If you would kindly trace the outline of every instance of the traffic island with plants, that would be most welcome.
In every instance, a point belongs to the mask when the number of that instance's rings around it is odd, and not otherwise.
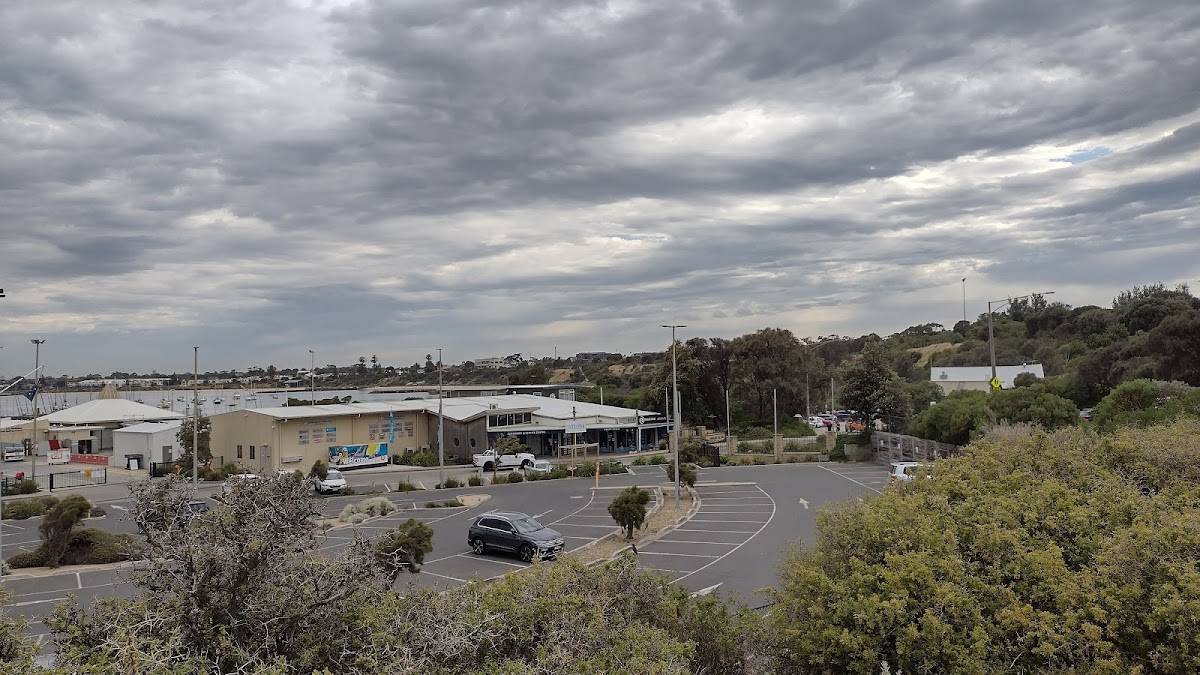
[[[686,487],[681,489],[679,504],[674,503],[673,485],[664,484],[660,487],[645,489],[636,487],[624,489],[610,504],[609,512],[620,529],[578,549],[567,553],[565,557],[589,564],[610,560],[633,545],[639,546],[657,539],[700,506],[698,500],[694,500],[694,491]],[[656,500],[653,506],[646,510],[651,490],[656,493]],[[639,507],[644,510],[644,516],[639,511]],[[634,526],[633,531],[628,530],[630,525]]]
[[[60,501],[56,500],[45,512],[39,528],[41,543],[34,550],[15,554],[6,561],[10,568],[50,567],[54,568],[67,565],[102,564],[141,558],[143,547],[128,534],[115,534],[96,529],[77,527],[81,522],[96,512],[88,500],[80,495],[70,495]]]

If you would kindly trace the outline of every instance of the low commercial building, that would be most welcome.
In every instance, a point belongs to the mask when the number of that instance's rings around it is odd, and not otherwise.
[[[130,469],[148,469],[151,463],[169,463],[179,459],[183,453],[177,438],[182,422],[178,420],[157,422],[147,422],[113,430],[113,466]]]
[[[427,399],[237,410],[213,416],[210,445],[216,462],[233,462],[255,472],[306,469],[319,459],[342,468],[356,468],[388,463],[390,455],[410,451],[438,449],[438,399]],[[605,453],[651,448],[667,435],[669,423],[660,413],[525,394],[445,398],[442,402],[446,461],[469,461],[471,455],[493,446],[499,437],[516,436],[536,455],[553,456],[572,446],[588,445]]]
[[[930,380],[938,385],[946,395],[954,391],[974,390],[979,391],[987,391],[991,389],[990,381],[992,376],[991,366],[978,366],[974,367],[931,367]],[[996,366],[996,377],[1000,380],[1002,389],[1012,389],[1017,376],[1023,373],[1029,373],[1039,378],[1044,378],[1043,366],[1038,363],[1005,366]]]
[[[444,385],[441,389],[444,398],[459,397],[498,396],[512,394],[528,394],[572,401],[576,400],[577,389],[594,387],[592,384],[572,383],[574,384],[536,384],[520,385],[498,384],[466,384]],[[366,389],[363,393],[378,394],[398,394],[398,398],[411,398],[436,397],[439,390],[438,385],[406,385],[397,386],[374,387]]]
[[[39,417],[37,423],[37,439],[40,455],[49,451],[49,442],[56,440],[76,454],[105,454],[113,449],[113,432],[124,427],[149,421],[179,420],[185,416],[180,413],[119,398],[98,398]],[[0,430],[0,443],[33,443],[33,420],[13,420],[4,428]]]

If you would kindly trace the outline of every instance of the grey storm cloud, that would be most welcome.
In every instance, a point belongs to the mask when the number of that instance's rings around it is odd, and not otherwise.
[[[1196,281],[1200,271],[1200,5],[1190,0],[834,0],[654,1],[646,0],[258,0],[183,2],[16,0],[0,4],[0,285],[7,293],[0,310],[0,372],[20,371],[27,337],[47,336],[46,357],[63,371],[186,369],[192,344],[203,345],[210,367],[305,363],[309,347],[336,363],[375,353],[387,362],[410,363],[440,345],[453,361],[495,354],[648,349],[663,344],[662,319],[680,320],[697,334],[728,336],[774,324],[804,335],[889,331],[958,317],[958,279],[968,277],[972,303],[1051,285],[1068,303],[1102,303],[1132,283]]]

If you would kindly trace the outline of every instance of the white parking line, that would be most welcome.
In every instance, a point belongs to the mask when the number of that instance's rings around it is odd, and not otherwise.
[[[881,494],[881,490],[877,489],[834,470],[820,464],[818,465],[823,469],[841,477],[849,481],[879,494]]]
[[[610,525],[588,524],[583,524],[560,522],[561,523],[556,523],[557,525],[574,527],[584,527],[597,528],[612,529],[617,527],[615,523]]]
[[[763,524],[770,521],[747,520],[731,520],[709,519],[699,519],[693,518],[686,522],[726,523],[744,523]]]
[[[646,555],[661,555],[685,557],[712,558],[716,558],[720,556],[716,555],[704,554],[689,554],[683,553],[661,552],[655,551],[639,550],[638,554],[639,556]]]
[[[465,584],[468,583],[467,580],[462,579],[448,575],[444,575],[429,571],[423,566],[420,571],[421,574],[427,574],[431,576],[437,577]]]
[[[455,557],[461,557],[473,560],[488,562],[520,568],[524,569],[527,565],[518,564],[486,557],[479,556],[473,553],[460,553]]]
[[[692,544],[715,545],[734,546],[738,545],[737,543],[727,542],[698,541],[690,540],[659,539],[658,539],[654,543],[673,543]]]
[[[758,531],[744,531],[722,530],[696,529],[692,528],[677,527],[671,532],[696,532],[711,533],[734,534],[756,534]]]
[[[678,582],[719,562],[726,557],[734,553],[744,545],[753,539],[766,528],[773,519],[775,512],[774,507],[771,516],[766,522],[762,523],[761,527],[743,542],[724,554],[696,570],[687,573],[670,583]],[[758,488],[763,494],[769,497],[771,496],[759,487]],[[772,497],[772,505],[774,501]]]

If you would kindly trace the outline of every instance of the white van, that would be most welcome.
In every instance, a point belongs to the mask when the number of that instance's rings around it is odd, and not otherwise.
[[[919,477],[932,478],[932,466],[917,462],[894,462],[890,464],[889,483],[902,482],[909,482]]]

